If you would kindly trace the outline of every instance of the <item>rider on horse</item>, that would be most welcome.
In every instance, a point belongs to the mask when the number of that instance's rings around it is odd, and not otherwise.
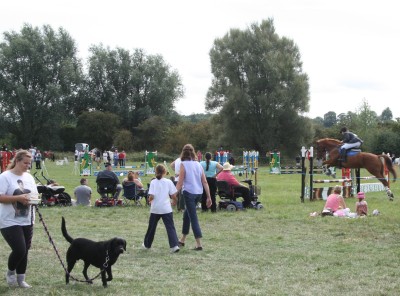
[[[363,141],[355,134],[349,131],[347,127],[343,127],[340,131],[340,132],[343,136],[342,142],[343,144],[340,149],[340,159],[343,163],[347,161],[346,154],[347,150],[353,148],[358,148],[362,145]]]

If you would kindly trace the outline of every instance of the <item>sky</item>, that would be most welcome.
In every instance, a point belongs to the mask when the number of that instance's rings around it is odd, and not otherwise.
[[[0,13],[0,41],[3,41],[3,32],[20,31],[24,23],[39,27],[50,25],[53,29],[64,28],[76,42],[79,56],[85,64],[91,45],[103,45],[112,49],[119,47],[131,51],[141,48],[149,55],[160,54],[171,68],[179,73],[185,89],[185,96],[176,103],[176,110],[183,115],[205,112],[205,97],[212,80],[209,52],[215,39],[221,38],[233,28],[245,30],[251,25],[272,18],[278,35],[292,39],[299,48],[304,72],[308,75],[310,88],[310,110],[303,115],[314,118],[332,111],[337,114],[357,111],[365,101],[379,116],[389,106],[395,118],[400,116],[398,84],[400,65],[400,20],[395,0],[337,0],[333,1],[319,0],[204,0],[200,1],[180,0],[117,0],[113,1],[95,0],[14,0],[2,1]]]

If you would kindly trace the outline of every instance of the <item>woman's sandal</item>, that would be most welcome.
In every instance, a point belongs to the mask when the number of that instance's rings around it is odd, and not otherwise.
[[[178,241],[178,246],[180,247],[184,247],[185,245],[185,243],[183,242]]]

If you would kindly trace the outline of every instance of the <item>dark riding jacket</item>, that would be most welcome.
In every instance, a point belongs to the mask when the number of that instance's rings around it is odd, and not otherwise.
[[[343,135],[343,143],[355,143],[360,142],[362,144],[363,142],[357,135],[351,132],[344,132]]]

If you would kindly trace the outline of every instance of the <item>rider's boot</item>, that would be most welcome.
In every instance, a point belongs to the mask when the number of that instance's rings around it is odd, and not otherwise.
[[[347,161],[346,153],[346,149],[341,148],[340,151],[340,157],[339,159],[342,163]]]

